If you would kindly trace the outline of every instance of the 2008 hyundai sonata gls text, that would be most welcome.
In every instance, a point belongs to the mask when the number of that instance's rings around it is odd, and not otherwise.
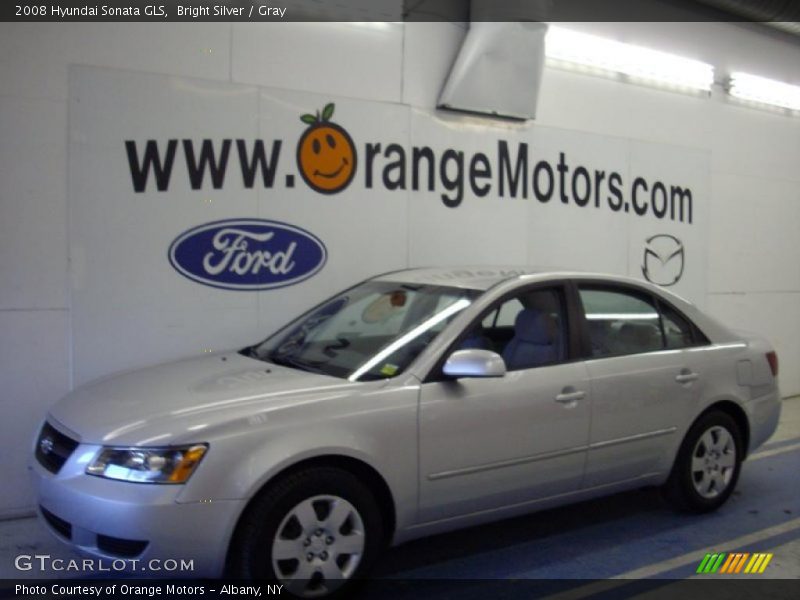
[[[36,441],[32,464],[42,517],[59,538],[92,555],[111,558],[193,559],[196,575],[276,579],[298,596],[321,596],[365,575],[385,545],[640,486],[659,485],[680,508],[701,512],[718,508],[733,492],[743,460],[775,431],[780,411],[776,355],[767,342],[723,327],[680,298],[648,284],[611,276],[480,267],[472,269],[418,269],[377,276],[327,300],[262,342],[245,349],[174,362],[104,379],[76,390],[53,407]]]

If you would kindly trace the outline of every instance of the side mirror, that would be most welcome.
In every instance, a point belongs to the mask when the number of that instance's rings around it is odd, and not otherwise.
[[[502,357],[498,354],[489,350],[477,349],[466,349],[453,352],[444,364],[443,373],[452,378],[470,378],[503,377],[506,373],[506,366]]]

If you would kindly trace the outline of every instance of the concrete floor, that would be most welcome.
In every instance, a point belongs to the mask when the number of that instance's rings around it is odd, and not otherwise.
[[[377,569],[380,578],[434,580],[495,579],[630,579],[651,578],[680,580],[692,577],[706,552],[773,552],[774,558],[761,578],[800,580],[800,397],[785,401],[780,426],[774,437],[745,463],[736,492],[725,506],[713,514],[701,516],[679,514],[666,507],[655,490],[640,490],[413,542],[389,551]],[[0,521],[0,579],[42,578],[40,573],[15,571],[14,558],[20,554],[48,554],[55,558],[76,558],[74,554],[53,538],[35,518]]]

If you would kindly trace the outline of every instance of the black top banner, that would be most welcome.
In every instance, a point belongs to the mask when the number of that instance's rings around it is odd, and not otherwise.
[[[471,21],[620,21],[624,22],[653,21],[687,22],[720,21],[792,22],[800,20],[800,3],[791,1],[766,3],[753,0],[738,0],[734,8],[723,0],[382,0],[121,0],[102,3],[89,0],[4,0],[0,5],[0,22],[113,21],[181,22],[202,21],[238,22],[349,21],[369,22],[434,21],[466,22]]]

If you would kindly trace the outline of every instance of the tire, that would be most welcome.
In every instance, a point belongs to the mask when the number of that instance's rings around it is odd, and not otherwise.
[[[678,509],[691,512],[702,513],[715,510],[725,503],[735,488],[739,475],[744,452],[741,432],[735,420],[729,415],[720,411],[711,411],[699,417],[689,430],[680,448],[670,476],[664,487],[664,495]]]
[[[367,574],[383,549],[385,542],[384,524],[380,509],[372,491],[353,474],[345,470],[332,467],[319,467],[302,470],[282,478],[257,497],[241,518],[231,545],[227,571],[228,576],[240,579],[272,580],[284,585],[283,591],[301,598],[332,598],[353,592],[359,580]]]

